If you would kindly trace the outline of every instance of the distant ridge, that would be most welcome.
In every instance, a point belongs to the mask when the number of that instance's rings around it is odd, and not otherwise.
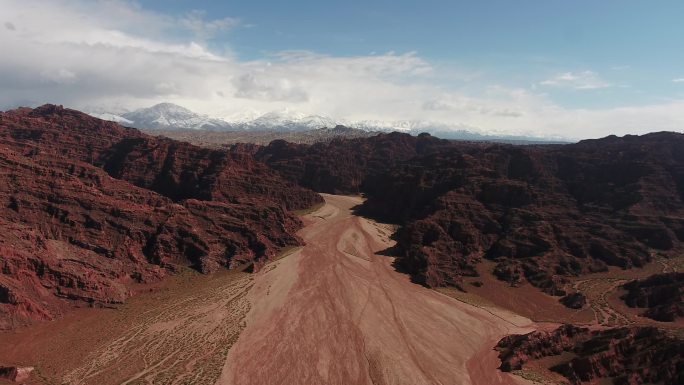
[[[333,128],[323,128],[294,131],[260,130],[219,131],[205,130],[167,130],[141,129],[147,134],[167,137],[171,139],[183,141],[207,148],[225,148],[237,143],[250,143],[260,145],[266,145],[275,140],[284,140],[293,143],[304,144],[327,143],[335,139],[344,138],[344,139],[365,138],[380,134],[375,131],[368,131],[338,125]]]
[[[538,144],[569,143],[574,141],[568,139],[539,137],[524,135],[493,134],[470,131],[459,127],[427,122],[409,121],[392,122],[376,121],[339,121],[325,116],[301,114],[289,111],[272,111],[256,117],[227,119],[218,118],[194,112],[184,107],[171,103],[160,103],[153,106],[120,114],[110,113],[89,113],[93,116],[143,130],[188,131],[185,135],[190,136],[191,131],[224,132],[259,132],[254,136],[267,137],[271,132],[284,133],[294,133],[341,126],[365,132],[401,132],[417,135],[424,132],[443,139],[508,143],[513,144]],[[221,136],[202,132],[201,136]],[[298,137],[288,134],[284,136]]]

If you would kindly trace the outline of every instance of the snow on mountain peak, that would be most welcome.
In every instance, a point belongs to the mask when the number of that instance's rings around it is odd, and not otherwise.
[[[236,113],[223,119],[215,118],[205,115],[196,113],[184,107],[167,102],[121,114],[116,114],[99,112],[90,114],[102,119],[115,121],[125,125],[143,129],[182,130],[192,129],[196,130],[227,131],[249,130],[254,131],[304,131],[325,128],[333,128],[339,125],[371,132],[378,131],[386,132],[397,131],[415,134],[426,132],[445,138],[456,138],[472,140],[481,140],[489,138],[512,138],[526,140],[559,140],[563,138],[543,138],[530,134],[523,133],[519,135],[491,132],[485,133],[468,126],[435,122],[406,120],[400,121],[366,120],[351,121],[347,120],[338,120],[323,116],[307,114],[287,109],[262,113],[253,110]]]
[[[223,120],[214,118],[204,115],[195,113],[184,107],[171,103],[160,103],[148,108],[143,108],[123,114],[122,117],[129,120],[134,127],[148,129],[209,129],[218,130],[228,128],[229,124]]]

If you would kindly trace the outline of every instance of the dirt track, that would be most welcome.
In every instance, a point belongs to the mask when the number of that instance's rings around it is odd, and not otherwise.
[[[326,205],[305,218],[307,225],[300,233],[307,243],[303,249],[269,265],[256,276],[254,285],[247,296],[251,304],[246,327],[230,351],[217,385],[270,384],[348,384],[512,384],[524,382],[521,378],[501,373],[496,369],[499,363],[492,347],[503,335],[531,331],[534,326],[528,319],[505,312],[471,306],[410,282],[407,276],[397,273],[392,266],[392,258],[374,254],[391,246],[389,228],[352,215],[351,208],[361,202],[360,198],[325,196]]]
[[[56,321],[41,323],[12,332],[0,333],[0,364],[7,364],[36,367],[29,384],[111,385],[118,384],[213,384],[220,374],[228,352],[244,326],[244,319],[250,307],[245,295],[253,283],[252,276],[246,273],[225,271],[211,276],[201,276],[195,273],[187,273],[167,279],[162,288],[132,298],[118,309],[79,309]]]

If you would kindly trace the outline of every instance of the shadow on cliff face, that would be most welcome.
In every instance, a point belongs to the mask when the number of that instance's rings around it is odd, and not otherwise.
[[[396,271],[409,276],[411,282],[425,287],[429,287],[424,280],[420,278],[421,275],[415,275],[416,267],[410,265],[402,256],[402,250],[396,245],[384,249],[377,252],[374,254],[376,255],[395,258],[391,265]],[[374,215],[370,212],[364,204],[366,202],[352,207],[352,213],[358,216],[367,218],[382,223],[387,223],[386,218],[382,216]],[[396,242],[398,241],[398,232],[395,232],[390,235],[390,239]],[[397,225],[396,223],[392,223],[393,225]]]
[[[401,257],[398,257],[399,251],[396,246],[393,246],[377,252],[375,254],[380,256],[389,257],[393,257],[396,259],[392,262],[392,266],[397,272],[408,275],[411,282],[420,285],[424,287],[429,288],[424,281],[421,281],[417,275],[413,274],[414,270],[414,267],[406,265]]]

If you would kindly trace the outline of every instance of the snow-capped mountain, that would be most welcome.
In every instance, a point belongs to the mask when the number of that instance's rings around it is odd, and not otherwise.
[[[120,124],[122,125],[129,126],[134,123],[133,122],[119,115],[117,115],[112,113],[102,112],[101,113],[97,112],[89,112],[88,114],[92,116],[103,120],[112,121]]]
[[[230,123],[234,129],[260,131],[303,131],[322,128],[326,127],[331,128],[336,126],[339,122],[323,116],[299,114],[286,111],[275,111],[261,115],[254,119],[238,121]]]
[[[562,142],[565,138],[538,137],[532,134],[513,135],[491,132],[484,133],[462,125],[438,123],[423,121],[380,121],[370,120],[358,121],[336,120],[324,116],[303,114],[287,110],[275,111],[264,114],[259,114],[253,111],[240,115],[229,116],[222,119],[196,113],[172,103],[162,103],[149,107],[119,114],[100,112],[90,114],[96,117],[117,122],[123,125],[144,129],[225,131],[294,132],[314,130],[324,128],[332,128],[340,125],[369,132],[383,132],[400,131],[415,135],[424,132],[446,139],[497,141],[508,141],[512,142],[523,141]]]
[[[143,108],[120,114],[98,112],[90,114],[101,119],[113,121],[126,125],[142,129],[178,130],[199,129],[214,131],[229,131],[242,130],[265,131],[303,131],[328,127],[334,127],[339,123],[334,120],[323,116],[299,114],[288,111],[277,111],[255,116],[224,119],[210,117],[206,115],[199,114],[181,106],[170,103],[161,103],[148,108]]]
[[[161,103],[151,107],[138,109],[134,111],[122,114],[120,117],[130,122],[128,124],[136,128],[149,129],[163,129],[167,130],[186,129],[198,129],[217,130],[230,129],[230,125],[223,120],[192,112],[190,110],[172,103]]]

